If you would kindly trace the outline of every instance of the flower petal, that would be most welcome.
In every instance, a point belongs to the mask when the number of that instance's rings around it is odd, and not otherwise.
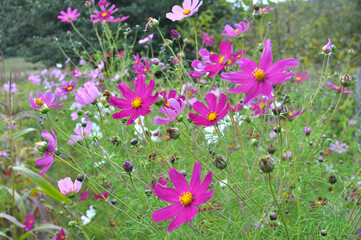
[[[181,194],[184,192],[188,192],[189,190],[188,183],[184,176],[180,173],[174,168],[173,168],[169,170],[168,173],[170,177],[171,181],[175,187],[177,191]]]
[[[154,188],[153,193],[160,199],[164,201],[174,203],[178,203],[180,202],[179,198],[180,196],[180,192],[173,188],[162,186],[161,184],[157,184]]]
[[[152,218],[154,222],[157,222],[167,220],[172,218],[177,215],[182,208],[182,206],[179,202],[178,204],[174,204],[170,206],[163,208],[160,209],[152,213]]]

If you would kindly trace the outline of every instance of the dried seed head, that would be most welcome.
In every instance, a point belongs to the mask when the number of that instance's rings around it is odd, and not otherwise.
[[[224,156],[220,155],[217,154],[214,159],[215,159],[214,162],[213,162],[216,167],[216,168],[221,169],[222,169],[226,168],[227,164],[227,160]]]
[[[275,162],[271,155],[268,155],[260,157],[259,162],[259,166],[262,172],[267,173],[271,173],[273,171],[275,164]]]
[[[341,86],[346,87],[350,86],[352,83],[352,77],[349,75],[345,74],[341,76],[339,80]]]
[[[169,137],[173,139],[177,139],[178,138],[180,134],[179,133],[179,129],[175,128],[171,128],[169,126],[166,130],[168,135],[169,135]]]
[[[335,184],[337,181],[337,179],[335,175],[333,174],[332,174],[328,176],[328,182],[331,184]]]
[[[275,153],[276,149],[277,148],[272,145],[271,145],[267,147],[267,152],[272,155],[273,154]]]

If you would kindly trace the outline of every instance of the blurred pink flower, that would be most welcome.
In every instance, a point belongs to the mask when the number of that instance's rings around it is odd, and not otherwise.
[[[75,9],[72,11],[70,7],[69,8],[68,6],[66,14],[64,11],[61,11],[59,17],[58,15],[58,19],[59,19],[63,22],[71,23],[72,21],[76,21],[77,19],[80,15],[81,14],[76,12],[79,10]]]
[[[230,25],[226,24],[223,32],[221,35],[223,36],[230,37],[236,37],[242,34],[246,31],[247,31],[249,27],[252,22],[248,22],[247,18],[246,20],[245,18],[243,23],[242,21],[238,24],[234,24],[235,29],[233,29]]]
[[[93,13],[95,14],[89,16],[91,17],[90,21],[94,23],[101,22],[104,24],[107,22],[122,22],[128,19],[130,17],[128,16],[123,16],[120,20],[119,18],[115,19],[114,18],[112,15],[114,13],[118,10],[115,5],[112,5],[107,11],[104,6],[105,5],[100,5],[101,11],[94,10]]]
[[[41,83],[41,79],[39,75],[31,75],[28,77],[28,81],[36,85],[39,85]]]
[[[29,99],[30,103],[29,106],[33,109],[37,111],[45,111],[46,109],[59,108],[63,106],[65,104],[55,105],[57,100],[57,96],[56,94],[52,95],[51,91],[44,92],[46,93],[44,94],[41,92],[37,92],[35,100],[32,96],[32,92],[33,94],[32,90],[29,95]]]
[[[333,89],[338,92],[342,92],[343,88],[343,86],[340,86],[338,87],[333,84],[332,83],[332,82],[327,81],[324,83]],[[352,91],[348,91],[346,87],[343,92],[343,94],[350,94],[354,93]]]
[[[163,124],[161,125],[169,124],[176,120],[179,115],[183,112],[186,105],[186,101],[179,98],[177,100],[173,98],[169,99],[168,99],[167,103],[169,104],[169,107],[164,107],[160,108],[160,113],[164,114],[166,117],[167,118],[159,117],[158,115],[154,118],[154,122],[158,124]]]
[[[28,213],[26,217],[25,215],[25,219],[28,220],[24,222],[25,227],[24,228],[25,231],[28,232],[32,229],[34,225],[35,219],[34,215],[33,215],[29,213]]]
[[[348,124],[353,125],[354,125],[358,122],[355,120],[350,120],[349,119]]]
[[[154,35],[155,34],[151,34],[149,35],[143,39],[139,40],[138,42],[139,44],[143,44],[152,40]]]
[[[86,199],[90,192],[91,191],[87,190],[83,192],[83,193],[79,198],[79,202],[82,201],[84,201]]]
[[[332,51],[332,44],[330,39],[328,39],[328,43],[324,46],[323,47],[322,49],[324,53],[331,53]]]
[[[203,1],[195,0],[184,0],[183,4],[183,8],[177,5],[173,6],[172,11],[172,12],[166,14],[166,18],[167,18],[173,21],[179,21],[187,17],[189,17],[191,16],[198,11],[199,7],[202,5]]]
[[[226,64],[229,64],[232,57],[233,46],[230,42],[228,38],[227,41],[222,41],[219,46],[219,51],[220,49],[221,56],[212,52],[209,56],[210,61],[214,64],[213,65],[207,66],[206,66],[204,70],[205,72],[209,72],[208,77],[211,77],[217,74],[225,68]]]
[[[76,141],[77,142],[85,138],[91,133],[93,125],[91,121],[87,121],[87,124],[85,128],[78,126],[74,129],[74,133],[75,131],[76,135],[70,135],[71,139],[68,142],[69,145],[74,145]]]
[[[268,14],[270,11],[275,9],[277,7],[272,7],[272,8],[268,6],[265,8],[260,8],[260,11],[264,14]]]
[[[214,42],[213,37],[214,37],[213,35],[209,35],[209,33],[204,33],[202,37],[203,42],[205,45],[206,46],[212,46]]]
[[[255,111],[254,116],[257,116],[261,114],[261,112],[263,116],[265,115],[270,107],[271,101],[270,102],[267,98],[263,97],[264,98],[259,98],[257,102],[253,101],[251,104],[250,110]]]
[[[84,84],[84,87],[82,87],[78,88],[75,96],[75,100],[79,103],[83,105],[88,105],[94,103],[97,99],[99,95],[99,91],[98,90],[95,86],[93,82],[88,82]]]
[[[101,194],[94,194],[94,196],[98,199],[99,199],[103,200],[108,198],[109,197],[109,193],[106,191],[102,191]]]
[[[10,86],[10,82],[9,81],[6,83],[4,83],[3,87],[6,92],[11,92],[9,93],[14,94],[16,91],[17,93],[17,84],[15,82],[11,84],[11,88]]]
[[[39,175],[41,175],[45,173],[49,170],[52,165],[54,161],[54,157],[53,155],[57,150],[57,139],[51,127],[49,127],[51,132],[51,134],[45,130],[41,133],[41,137],[47,140],[48,140],[46,147],[44,150],[44,157],[36,160],[35,164],[36,166],[40,166],[45,165],[43,169],[39,172]]]
[[[58,182],[58,186],[62,194],[69,197],[74,197],[74,194],[78,193],[80,190],[82,186],[82,184],[80,181],[76,180],[73,183],[70,177],[68,177],[59,181]]]
[[[296,83],[298,83],[302,82],[310,78],[311,76],[306,74],[308,74],[308,72],[304,72],[303,75],[301,71],[298,71],[296,74],[296,79],[295,77]]]
[[[59,229],[59,233],[56,237],[55,240],[64,240],[66,238],[66,234],[64,230],[65,229],[61,229],[60,231]]]

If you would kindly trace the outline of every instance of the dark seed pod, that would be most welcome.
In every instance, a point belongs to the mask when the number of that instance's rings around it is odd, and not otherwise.
[[[79,174],[76,179],[80,182],[83,182],[84,178],[85,178],[83,174]]]
[[[276,212],[272,212],[270,215],[270,220],[277,220],[277,213]]]
[[[139,139],[135,138],[130,141],[131,145],[137,145],[138,144],[138,140]]]
[[[332,174],[328,176],[328,182],[331,184],[335,184],[337,181],[337,179],[335,175],[333,174]]]
[[[260,157],[259,162],[259,166],[262,172],[267,173],[271,173],[273,171],[275,164],[275,162],[271,155],[268,155]]]
[[[267,152],[272,155],[273,154],[275,153],[276,149],[277,148],[272,145],[271,145],[267,147]]]

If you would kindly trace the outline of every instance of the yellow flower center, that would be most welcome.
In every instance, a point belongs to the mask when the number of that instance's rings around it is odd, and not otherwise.
[[[259,106],[262,110],[265,106],[265,104],[264,103],[260,103]]]
[[[217,117],[217,113],[216,112],[212,112],[208,114],[207,119],[210,121],[214,121]]]
[[[193,196],[190,192],[186,192],[182,194],[179,198],[180,201],[182,205],[186,206],[190,205],[193,201]]]
[[[296,77],[296,81],[300,81],[301,79],[301,77]]]
[[[257,69],[253,72],[253,74],[257,81],[261,82],[265,80],[266,76],[263,70],[259,69],[255,68]]]
[[[139,62],[138,60],[135,61],[137,65]]]
[[[171,107],[170,106],[169,102],[166,102],[165,106],[167,107]]]
[[[211,40],[207,37],[206,40],[207,41]]]
[[[67,91],[71,91],[73,88],[74,87],[70,86],[67,88]]]
[[[215,128],[213,132],[215,134],[217,134],[217,130]]]
[[[219,61],[220,64],[223,64],[223,59],[224,61],[225,56],[222,56]]]
[[[191,91],[189,91],[189,95],[192,95],[193,92]]]
[[[101,15],[103,16],[101,17],[106,17],[107,16],[107,12],[103,12]]]
[[[145,67],[144,70],[146,73],[148,71]]]
[[[232,60],[228,60],[228,62],[227,62],[229,65],[232,64]]]
[[[237,58],[241,58],[241,56],[243,55],[239,54],[238,53]]]
[[[336,149],[340,150],[341,148],[341,146],[337,146]]]
[[[266,8],[261,10],[262,12],[266,12],[268,10]]]
[[[84,136],[87,134],[85,131],[81,134]]]
[[[183,13],[184,15],[188,15],[192,12],[191,11],[190,9],[186,9]]]
[[[31,224],[33,224],[33,221],[31,220],[28,222]]]
[[[340,88],[341,87],[336,87],[336,90],[339,90]]]
[[[133,108],[137,109],[141,107],[143,102],[142,101],[139,97],[137,97],[134,99],[133,100],[131,104]]]
[[[293,116],[293,113],[291,112],[289,112],[289,116]]]
[[[322,203],[322,201],[316,201],[318,202],[316,203],[321,205]]]
[[[239,33],[239,30],[237,29],[234,31],[237,33]]]
[[[36,98],[35,103],[39,106],[43,105],[44,103],[42,100],[42,98]]]

